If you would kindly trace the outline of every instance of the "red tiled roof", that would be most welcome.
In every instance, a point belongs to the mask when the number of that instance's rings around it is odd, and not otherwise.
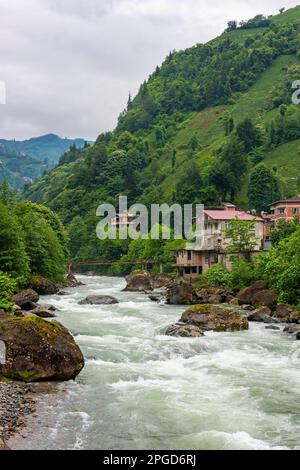
[[[292,198],[284,200],[277,201],[269,205],[269,207],[279,204],[297,203],[300,203],[300,197],[296,197]]]
[[[232,220],[236,218],[246,221],[263,221],[263,219],[259,217],[256,217],[252,215],[242,211],[230,210],[231,211],[221,210],[205,210],[204,213],[206,216],[214,220],[220,220],[225,221]]]

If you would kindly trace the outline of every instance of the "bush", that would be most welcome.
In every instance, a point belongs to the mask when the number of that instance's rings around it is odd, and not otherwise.
[[[208,272],[205,276],[206,280],[212,286],[229,288],[231,287],[231,275],[229,271],[222,265],[220,264],[215,264],[210,268]]]
[[[5,311],[11,311],[12,305],[10,301],[10,297],[14,292],[17,286],[17,284],[15,280],[14,280],[8,275],[0,271],[0,309],[2,309]]]
[[[256,279],[255,265],[251,262],[248,262],[241,258],[237,257],[233,259],[232,269],[230,273],[230,281],[231,287],[241,289],[249,286],[259,279]]]

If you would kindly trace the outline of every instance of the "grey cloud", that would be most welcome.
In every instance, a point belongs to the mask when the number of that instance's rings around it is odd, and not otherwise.
[[[281,6],[292,7],[295,1],[261,0],[227,0],[148,0],[29,0],[0,0],[1,23],[0,28],[0,80],[5,80],[7,85],[7,106],[0,105],[0,137],[13,138],[24,138],[53,131],[63,136],[95,138],[99,132],[111,129],[115,126],[118,115],[125,106],[129,90],[136,93],[140,84],[166,56],[171,49],[182,49],[200,42],[206,42],[222,32],[230,19],[246,19],[258,13],[275,13]]]

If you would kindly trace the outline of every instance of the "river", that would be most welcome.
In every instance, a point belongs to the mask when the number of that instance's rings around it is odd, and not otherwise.
[[[59,307],[58,318],[75,336],[86,358],[86,366],[76,381],[49,386],[50,394],[41,395],[36,417],[30,420],[29,430],[24,438],[14,438],[10,444],[13,449],[175,449],[300,449],[300,342],[294,341],[281,331],[267,330],[263,324],[251,323],[249,331],[234,333],[209,333],[202,339],[180,339],[163,336],[167,326],[178,320],[185,308],[155,304],[142,294],[122,292],[126,282],[119,278],[80,276],[86,285],[75,289],[67,289],[67,295],[44,297],[41,302]],[[116,296],[120,303],[112,306],[82,306],[77,303],[89,294],[104,294]]]

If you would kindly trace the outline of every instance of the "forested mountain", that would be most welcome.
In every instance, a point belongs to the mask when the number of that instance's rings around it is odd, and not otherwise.
[[[42,202],[58,212],[70,229],[71,237],[70,245],[73,256],[89,259],[103,256],[118,257],[127,250],[125,243],[112,245],[95,242],[96,208],[102,202],[116,202],[120,194],[128,194],[130,204],[137,201],[147,204],[165,202],[218,204],[225,199],[230,200],[245,209],[265,210],[268,204],[279,196],[290,196],[300,191],[300,107],[292,104],[292,82],[300,77],[300,6],[267,19],[261,15],[238,26],[235,22],[230,22],[224,34],[207,44],[200,44],[183,51],[173,51],[143,84],[135,98],[129,97],[126,109],[120,116],[116,131],[101,134],[93,147],[82,150],[73,149],[63,157],[56,168],[26,189],[24,196],[35,202]]]
[[[57,164],[61,155],[68,151],[73,146],[80,148],[84,147],[86,143],[83,139],[63,139],[56,135],[51,134],[23,141],[10,140],[0,139],[0,181],[6,180],[10,185],[16,189],[20,189],[26,184],[31,182],[41,176],[44,172],[49,171]]]

